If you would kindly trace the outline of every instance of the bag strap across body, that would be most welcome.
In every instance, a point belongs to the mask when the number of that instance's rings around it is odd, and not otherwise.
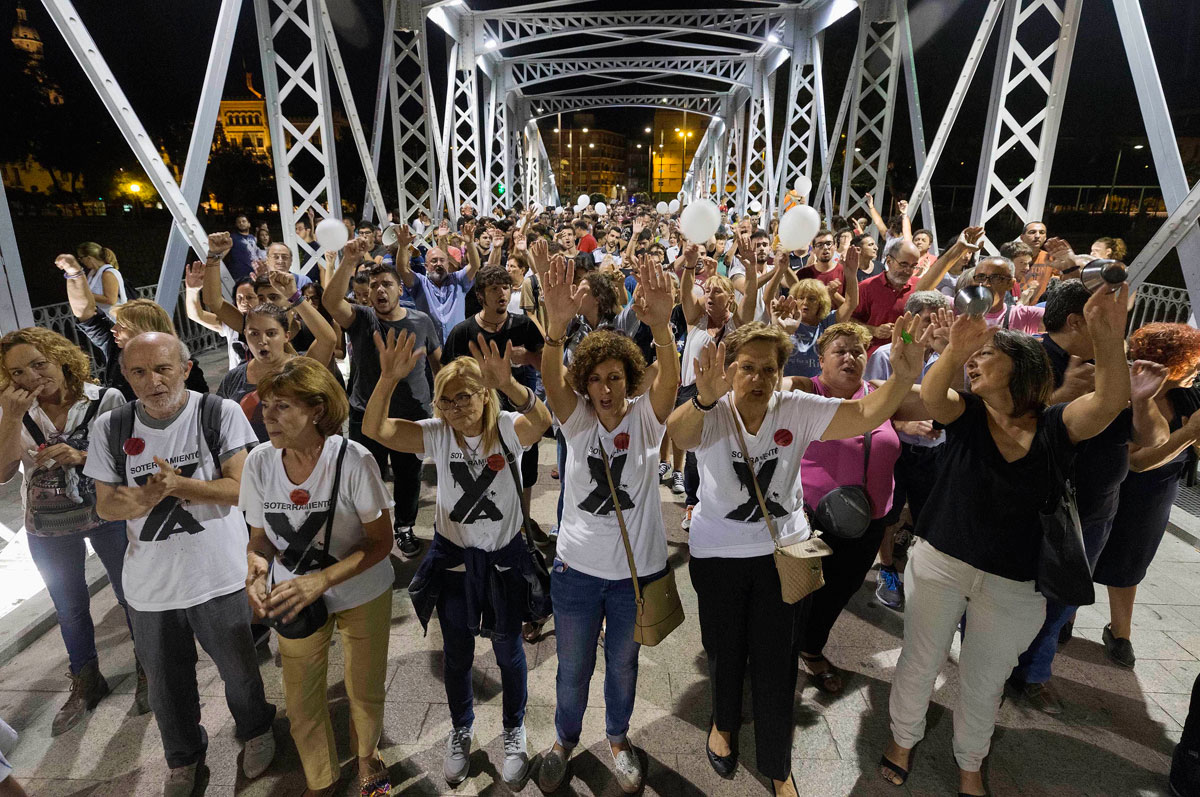
[[[523,488],[521,479],[514,456],[508,447],[498,429],[498,439],[516,488],[518,503],[521,508],[522,516],[522,530],[528,550],[534,550],[535,546],[531,532],[531,521],[525,510],[525,506],[522,497]]]
[[[339,448],[335,466],[334,480],[330,500],[330,504],[324,526],[323,550],[328,554],[330,544],[333,521],[339,498],[340,482],[343,462],[348,443],[347,439],[343,438]],[[297,568],[316,541],[317,535],[315,534],[308,544],[296,560]],[[269,579],[271,588],[275,585],[273,574],[274,559],[270,566],[270,575]]]
[[[740,449],[744,460],[751,473],[750,479],[757,500],[770,534],[775,544],[776,548],[780,548],[780,539],[773,519],[766,506],[765,500],[757,479],[757,474],[752,466],[738,414],[731,400],[726,402],[729,409],[737,435]]]
[[[635,600],[639,607],[643,605],[643,601],[637,573],[634,555],[629,538],[620,503],[610,469],[608,455],[597,432],[597,443],[600,451],[606,477],[618,522],[632,578]]]
[[[100,395],[94,400],[90,400],[84,415],[76,427],[66,434],[71,435],[80,428],[86,428],[97,415],[100,405],[111,388],[103,387],[100,391]],[[41,429],[28,412],[22,417],[22,423],[37,446],[44,446],[47,441]]]

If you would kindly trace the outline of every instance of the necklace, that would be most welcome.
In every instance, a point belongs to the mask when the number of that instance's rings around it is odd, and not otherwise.
[[[503,329],[508,320],[507,314],[504,319],[494,324],[484,320],[482,311],[475,316],[477,324],[486,331],[492,333],[497,333]]]

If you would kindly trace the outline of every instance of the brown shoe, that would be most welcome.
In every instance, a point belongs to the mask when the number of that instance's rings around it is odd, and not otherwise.
[[[148,698],[148,684],[146,674],[135,654],[135,662],[137,682],[135,693],[135,698],[129,712],[129,716],[139,716],[151,711]]]
[[[109,686],[99,670],[97,661],[93,660],[82,668],[77,675],[67,674],[71,682],[70,695],[67,701],[55,716],[52,725],[52,736],[57,736],[71,729],[89,712],[94,709],[100,700],[109,694]]]

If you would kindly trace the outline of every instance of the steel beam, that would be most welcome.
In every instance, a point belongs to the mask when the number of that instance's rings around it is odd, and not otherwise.
[[[919,97],[914,50],[912,40],[907,4],[908,0],[894,0],[900,36],[899,45],[914,153],[914,164],[918,175],[923,171],[926,163],[926,150],[923,119]],[[936,253],[939,242],[930,191],[926,190],[920,205],[920,209],[923,226],[930,231],[933,249]],[[910,202],[908,210],[910,216],[915,218],[917,205]]]
[[[211,152],[222,93],[224,89],[231,50],[228,45],[235,35],[243,0],[223,0],[218,15],[200,97],[182,176],[181,191],[190,208],[195,209],[200,201],[207,164]],[[173,316],[180,291],[189,245],[185,229],[173,223],[165,252],[156,291],[156,302]]]
[[[435,211],[439,204],[437,200],[438,184],[434,163],[437,139],[435,135],[436,114],[431,98],[426,50],[426,31],[424,17],[417,0],[402,0],[390,39],[393,55],[388,88],[395,162],[398,204],[402,220],[408,222],[421,210]]]
[[[504,71],[511,77],[510,85],[530,97],[529,89],[543,83],[571,77],[592,76],[622,72],[648,72],[706,78],[749,88],[748,59],[732,56],[695,57],[659,57],[602,59],[592,58],[519,59],[506,62]]]
[[[446,159],[450,168],[452,196],[454,200],[451,210],[452,216],[456,216],[464,202],[471,202],[478,210],[481,204],[480,197],[484,183],[479,141],[480,123],[477,76],[474,53],[468,42],[454,42],[451,51],[451,70],[443,119],[443,133],[449,146]]]
[[[394,56],[394,49],[391,44],[391,29],[396,21],[398,0],[386,0],[385,9],[385,32],[382,44],[373,111],[371,144],[370,148],[373,173],[378,175],[381,155],[384,124],[387,107],[390,77],[392,73],[392,60]],[[362,222],[373,221],[375,209],[371,197],[371,191],[369,187],[365,190],[362,215]],[[381,222],[387,222],[387,208],[380,208]]]
[[[1008,0],[1002,21],[995,73],[971,216],[971,224],[987,226],[990,220],[1008,209],[1020,223],[1040,219],[1043,212],[1077,29],[1082,0]],[[1029,50],[1045,39],[1047,17],[1057,28],[1055,37],[1038,52]],[[996,246],[985,236],[984,245],[989,252],[996,252]]]
[[[262,62],[267,112],[271,133],[279,211],[284,241],[296,255],[293,270],[303,273],[322,259],[319,254],[298,246],[294,227],[297,220],[311,210],[321,218],[341,216],[341,202],[334,145],[331,95],[316,0],[253,0]],[[303,181],[296,174],[319,173],[314,182]]]
[[[833,162],[839,150],[844,148],[848,162],[850,150],[849,138],[844,146],[842,142],[842,133],[849,111],[851,99],[854,97],[862,68],[864,37],[860,35],[839,106],[833,129],[829,133],[829,144],[823,145],[822,172],[815,196],[815,201],[823,202],[826,218],[832,218],[834,211],[832,192],[832,174]],[[819,110],[824,113],[823,104]]]
[[[729,103],[730,109],[726,121],[726,137],[721,174],[723,181],[718,191],[723,204],[735,210],[740,208],[739,202],[741,194],[742,174],[741,165],[744,148],[744,133],[746,109],[744,103],[737,105],[731,97]]]
[[[777,41],[782,32],[784,13],[778,9],[758,11],[744,9],[709,11],[640,11],[607,13],[481,12],[477,14],[479,28],[477,45],[482,49],[492,42],[497,50],[532,43],[542,44],[548,40],[561,37],[604,34],[625,31],[637,33],[653,30],[659,35],[670,33],[701,33],[729,38],[759,47],[770,43],[773,35]]]
[[[532,116],[536,119],[561,113],[611,107],[644,107],[668,110],[677,110],[711,116],[720,114],[720,102],[725,95],[705,94],[664,94],[539,95],[531,99]]]
[[[813,40],[798,18],[791,22],[792,27],[787,112],[777,167],[774,197],[778,207],[782,208],[785,195],[801,175],[810,177],[813,173],[817,122],[817,104],[820,98],[817,88],[818,70]]]
[[[1143,284],[1171,248],[1178,248],[1184,265],[1185,283],[1189,277],[1189,270],[1194,273],[1200,263],[1191,251],[1185,252],[1185,245],[1200,238],[1198,223],[1200,219],[1200,182],[1198,182],[1179,204],[1129,266],[1128,281],[1135,286]],[[1189,286],[1189,298],[1195,295]],[[1194,312],[1189,322],[1195,324]]]
[[[769,218],[773,204],[773,173],[775,169],[772,138],[773,132],[772,118],[774,73],[768,74],[764,62],[756,59],[749,108],[749,118],[744,139],[745,146],[743,179],[738,203],[739,213],[745,214],[751,202],[756,201],[760,204],[762,217]]]
[[[184,229],[188,241],[196,252],[203,256],[207,255],[207,235],[163,160],[156,146],[133,109],[115,77],[70,0],[43,0],[43,4],[127,142],[176,223]]]
[[[893,113],[900,56],[899,26],[894,4],[891,0],[865,0],[861,12],[857,53],[861,54],[852,110],[849,120],[839,205],[840,214],[849,219],[857,210],[866,208],[865,195],[871,193],[877,207],[882,207],[892,130]]]
[[[33,312],[26,284],[5,189],[2,181],[0,181],[0,275],[3,279],[0,283],[0,333],[6,333],[21,328],[34,326]]]

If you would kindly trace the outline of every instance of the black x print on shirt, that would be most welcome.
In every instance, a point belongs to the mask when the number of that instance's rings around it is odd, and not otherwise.
[[[502,520],[503,516],[498,507],[486,493],[498,473],[489,467],[483,467],[478,477],[472,476],[468,465],[464,461],[454,460],[449,463],[451,475],[456,485],[464,492],[449,514],[450,520],[457,523],[470,524],[482,519],[496,521]]]
[[[203,531],[203,527],[176,497],[168,496],[158,502],[148,513],[139,537],[139,541],[163,541],[175,534],[181,533],[194,534]],[[180,475],[185,478],[191,478],[199,465],[199,461],[179,467]],[[150,472],[133,478],[139,486],[145,485],[154,473]]]
[[[604,462],[600,457],[587,456],[589,472],[596,485],[593,489],[577,507],[583,511],[597,515],[606,515],[614,512],[612,492],[609,488],[604,469]],[[628,510],[634,508],[634,503],[620,483],[623,470],[628,458],[628,454],[621,454],[614,457],[610,464],[613,484],[622,510]]]
[[[317,534],[323,531],[328,514],[329,510],[306,515],[298,530],[294,529],[287,515],[283,513],[265,513],[264,518],[271,531],[277,536],[287,542],[287,548],[280,556],[280,563],[297,575],[321,570],[334,564],[338,561],[326,551],[310,545]]]
[[[763,495],[768,512],[774,517],[784,517],[791,513],[769,497],[768,490],[779,460],[771,459],[763,462],[756,476],[752,476],[751,465],[743,461],[733,460],[732,465],[741,486],[749,495],[748,500],[735,508],[726,515],[727,518],[744,522],[756,522],[764,519],[755,491],[754,483],[750,479],[755,478]]]

